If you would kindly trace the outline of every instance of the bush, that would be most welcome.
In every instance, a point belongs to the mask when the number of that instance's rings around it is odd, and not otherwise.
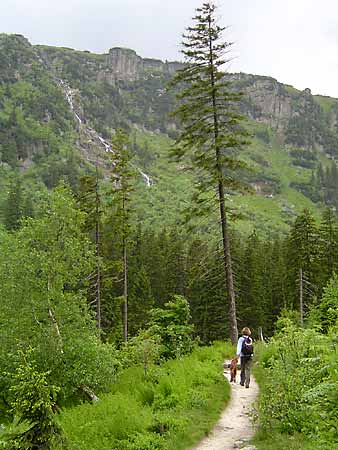
[[[165,308],[156,308],[151,311],[151,319],[149,331],[150,335],[160,340],[163,346],[163,350],[162,353],[165,358],[174,358],[185,354],[191,352],[195,344],[192,338],[193,326],[189,323],[191,318],[189,304],[185,298],[179,295],[174,295],[172,301],[165,303]]]
[[[258,378],[261,383],[261,394],[259,403],[261,431],[269,435],[276,433],[284,433],[292,435],[300,433],[312,439],[315,444],[315,449],[324,449],[333,448],[338,442],[338,431],[336,417],[336,407],[338,399],[337,389],[338,383],[337,364],[338,360],[334,332],[330,336],[325,336],[311,329],[304,330],[297,328],[289,319],[283,318],[283,327],[280,322],[281,331],[272,339],[271,344],[261,351],[259,357],[260,366]]]
[[[13,396],[11,412],[14,414],[14,421],[12,426],[3,433],[4,444],[4,448],[10,450],[25,450],[42,448],[49,449],[54,445],[63,442],[63,433],[62,429],[56,420],[53,409],[55,406],[56,397],[58,390],[55,386],[49,386],[47,380],[49,373],[41,373],[37,370],[36,363],[31,360],[31,351],[25,352],[19,351],[20,364],[12,376],[13,380],[12,386],[10,390]]]
[[[100,402],[92,405],[86,404],[67,409],[61,413],[61,421],[68,436],[69,450],[182,450],[192,445],[202,438],[212,427],[229,397],[230,387],[224,380],[222,364],[225,357],[229,357],[233,352],[233,346],[222,343],[217,343],[210,347],[198,348],[193,353],[175,360],[170,360],[159,366],[153,365],[149,366],[146,377],[142,365],[129,367],[121,372],[119,381],[114,385],[111,393],[103,395]]]
[[[327,332],[330,328],[338,323],[338,277],[336,274],[331,280],[328,285],[324,290],[324,294],[319,305],[317,309],[317,314],[318,324],[321,326],[323,331]]]

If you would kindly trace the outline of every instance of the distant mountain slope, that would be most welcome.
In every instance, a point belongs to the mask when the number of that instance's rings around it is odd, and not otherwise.
[[[109,141],[116,128],[122,127],[130,131],[135,164],[140,172],[137,203],[140,217],[148,224],[161,224],[176,223],[179,211],[187,206],[192,188],[192,181],[183,168],[168,163],[167,150],[175,136],[178,125],[169,115],[174,105],[174,93],[167,90],[167,83],[181,64],[139,57],[132,49],[112,48],[107,54],[101,55],[64,48],[33,46],[22,36],[1,34],[0,39],[0,139],[2,185],[3,191],[0,202],[4,201],[6,191],[13,173],[19,170],[27,182],[43,183],[52,188],[62,176],[75,186],[79,175],[89,170],[97,159],[104,168],[106,153],[110,151]],[[307,207],[317,214],[324,204],[337,208],[338,115],[338,100],[327,97],[312,96],[309,89],[301,92],[268,77],[242,74],[228,74],[238,88],[245,93],[242,104],[243,111],[248,117],[248,127],[253,135],[253,144],[242,154],[254,170],[247,179],[256,195],[240,196],[229,192],[229,207],[241,212],[242,219],[237,222],[237,227],[246,231],[256,226],[267,231],[285,227],[302,208]],[[149,183],[148,175],[155,182]]]

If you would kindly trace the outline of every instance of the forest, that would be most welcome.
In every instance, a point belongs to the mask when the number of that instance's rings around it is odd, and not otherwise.
[[[255,406],[256,433],[251,441],[257,450],[330,450],[338,445],[337,407],[338,401],[338,261],[337,168],[335,160],[326,156],[336,152],[336,136],[330,132],[322,109],[311,100],[310,117],[304,124],[300,119],[290,121],[284,137],[291,172],[301,166],[307,171],[296,186],[306,207],[309,198],[318,208],[299,208],[291,212],[282,227],[262,227],[254,217],[248,229],[240,225],[242,217],[240,206],[233,204],[234,192],[243,199],[255,196],[251,183],[256,175],[244,153],[254,144],[256,165],[270,167],[263,151],[271,151],[272,130],[248,123],[243,113],[245,94],[220,70],[232,44],[222,40],[223,28],[216,24],[216,8],[211,1],[197,10],[193,25],[184,36],[183,52],[186,62],[169,81],[167,101],[157,99],[157,112],[144,105],[139,117],[132,100],[136,92],[130,92],[129,102],[119,104],[115,89],[105,86],[106,103],[98,113],[91,107],[97,100],[99,86],[86,82],[84,97],[88,113],[74,107],[72,101],[63,99],[60,79],[42,70],[42,65],[27,63],[36,51],[26,43],[17,52],[18,41],[1,36],[0,45],[6,48],[8,59],[0,59],[0,146],[1,156],[0,295],[1,301],[0,448],[10,450],[64,449],[77,450],[184,450],[192,447],[211,431],[231,397],[231,388],[223,376],[223,361],[233,358],[240,329],[250,327],[255,343],[255,363],[253,371],[261,392]],[[163,166],[157,174],[187,172],[187,177],[176,185],[177,191],[187,188],[188,201],[169,197],[172,191],[157,192],[158,177],[153,180],[140,169],[151,170],[157,157]],[[158,127],[161,134],[171,128],[171,147],[153,154],[143,131],[133,129],[133,122],[142,118],[144,127]],[[264,192],[265,200],[285,189],[285,177],[261,176],[265,190],[274,185],[274,193]],[[89,149],[89,130],[104,147],[107,153],[93,159]],[[326,145],[323,136],[330,136],[329,151],[321,154],[315,145]],[[149,94],[162,88],[157,77],[148,85]],[[76,79],[77,62],[66,67]],[[88,158],[81,158],[75,145],[80,146]],[[108,93],[116,99],[113,110]],[[147,182],[140,187],[140,173]],[[63,49],[59,61],[69,53]],[[24,70],[18,80],[13,74]],[[263,143],[257,152],[257,139]],[[152,219],[158,212],[162,220]]]

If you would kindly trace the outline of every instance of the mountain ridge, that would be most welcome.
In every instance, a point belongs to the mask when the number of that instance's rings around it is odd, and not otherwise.
[[[22,35],[2,35],[0,37],[0,84],[2,91],[0,99],[4,112],[0,129],[1,161],[10,167],[35,168],[45,180],[44,170],[53,181],[47,183],[48,188],[54,186],[57,178],[65,174],[75,182],[79,172],[89,170],[94,159],[101,158],[103,166],[111,137],[119,126],[126,129],[131,136],[134,160],[142,177],[149,177],[156,183],[150,188],[159,203],[166,191],[179,197],[178,203],[187,203],[187,198],[174,186],[189,188],[178,167],[168,165],[166,154],[179,125],[169,115],[175,103],[175,94],[166,88],[174,70],[182,67],[182,63],[140,57],[134,50],[115,47],[102,55],[60,47],[33,45]],[[325,203],[334,207],[338,206],[332,198],[338,183],[338,176],[332,173],[338,158],[338,99],[312,95],[310,90],[299,91],[270,77],[238,73],[227,75],[236,88],[244,92],[241,108],[248,118],[248,128],[253,136],[253,144],[242,155],[254,167],[254,174],[247,180],[257,193],[258,200],[247,200],[229,193],[229,201],[244,211],[246,228],[250,221],[269,228],[269,208],[275,211],[276,223],[290,223],[299,208],[308,207],[316,211]],[[145,202],[149,194],[140,186],[140,204]],[[62,153],[65,146],[69,149],[67,158]],[[264,201],[270,205],[249,206]],[[56,176],[54,159],[60,167]],[[176,212],[170,214],[174,223]],[[298,207],[292,207],[296,198]],[[28,123],[35,124],[28,130]],[[80,153],[75,152],[74,145]]]

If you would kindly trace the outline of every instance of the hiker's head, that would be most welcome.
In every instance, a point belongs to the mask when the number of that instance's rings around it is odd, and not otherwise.
[[[242,330],[242,334],[247,336],[251,336],[251,331],[248,327],[244,327]]]

